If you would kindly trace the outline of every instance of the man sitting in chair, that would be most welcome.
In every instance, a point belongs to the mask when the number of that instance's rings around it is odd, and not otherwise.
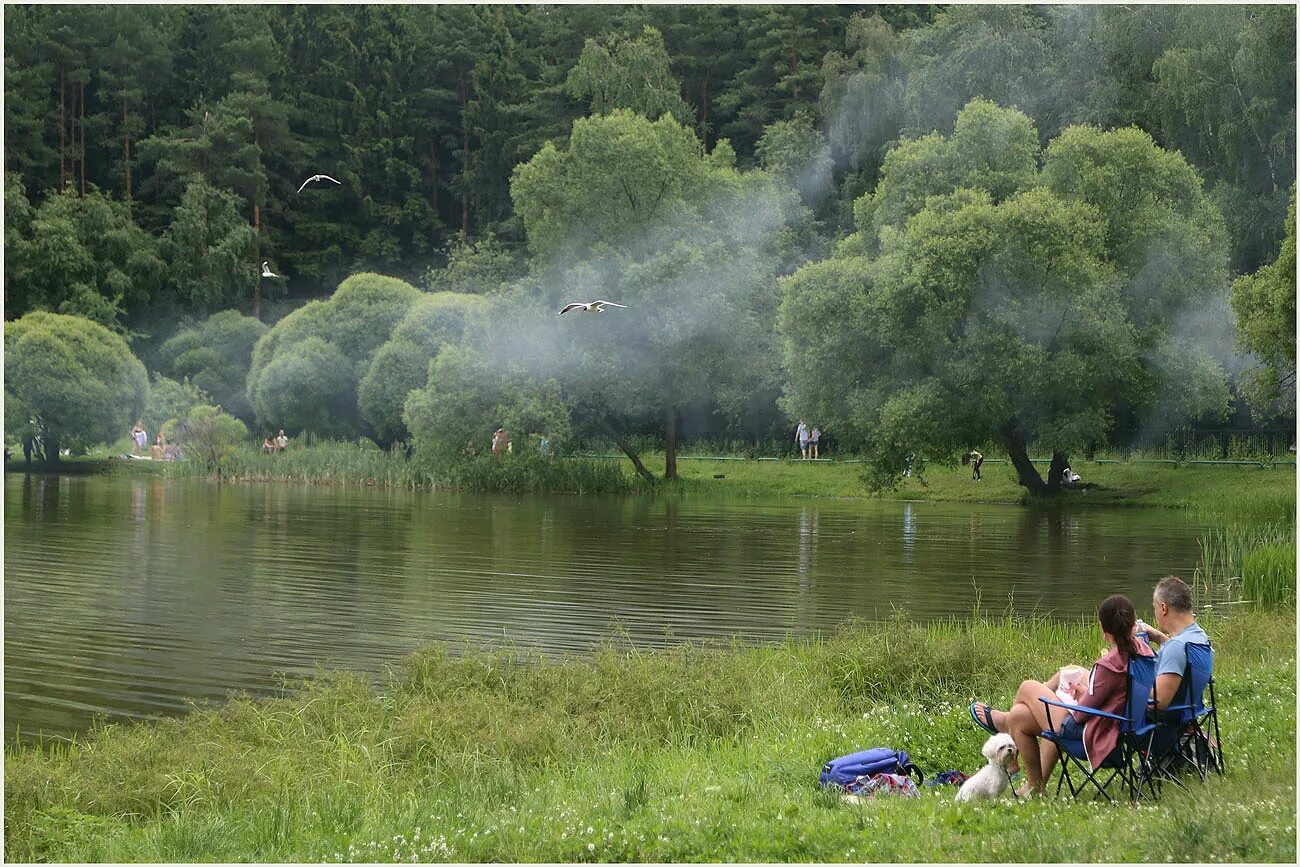
[[[1154,696],[1158,712],[1167,709],[1180,689],[1187,664],[1186,644],[1209,644],[1209,638],[1197,622],[1193,612],[1191,591],[1187,584],[1177,577],[1170,576],[1160,580],[1153,593],[1153,608],[1159,629],[1139,621],[1138,630],[1145,628],[1151,641],[1159,645],[1157,660],[1157,675]]]

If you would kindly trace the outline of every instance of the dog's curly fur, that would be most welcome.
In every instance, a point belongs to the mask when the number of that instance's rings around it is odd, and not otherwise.
[[[1018,750],[1011,736],[1002,732],[989,736],[981,750],[988,761],[987,765],[964,782],[955,798],[959,802],[981,799],[996,799],[1009,787],[1009,774],[1018,769]]]

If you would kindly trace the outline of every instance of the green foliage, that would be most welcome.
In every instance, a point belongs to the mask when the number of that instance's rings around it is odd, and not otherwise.
[[[362,416],[371,426],[381,441],[407,440],[409,434],[402,418],[407,398],[412,391],[426,386],[431,363],[443,347],[457,343],[463,334],[467,318],[487,310],[489,302],[479,296],[442,291],[418,299],[394,329],[391,338],[377,350],[358,386],[357,401]]]
[[[307,429],[321,436],[350,437],[366,433],[357,403],[358,386],[374,355],[422,294],[404,281],[371,273],[360,273],[347,278],[327,301],[314,301],[289,314],[256,342],[247,382],[247,395],[261,425],[271,428],[283,428],[295,434]]]
[[[1240,276],[1232,285],[1231,300],[1241,341],[1260,358],[1261,365],[1253,375],[1252,404],[1257,414],[1262,414],[1271,402],[1281,399],[1293,411],[1296,364],[1296,189],[1293,184],[1282,250],[1276,261],[1253,274]]]
[[[483,294],[497,290],[518,275],[521,267],[516,257],[500,241],[495,234],[490,233],[476,241],[458,237],[449,245],[447,265],[442,269],[432,268],[426,273],[426,282],[431,292],[451,292]]]
[[[163,280],[163,263],[157,252],[158,243],[132,222],[124,205],[95,190],[81,198],[70,188],[59,194],[51,195],[31,213],[26,210],[19,199],[22,187],[11,185],[6,190],[7,204],[15,203],[15,227],[6,229],[6,263],[7,285],[12,287],[9,302],[19,311],[41,309],[82,316],[114,330],[123,330],[122,319],[127,308],[147,303]]]
[[[187,378],[182,381],[170,380],[155,371],[142,417],[145,430],[164,433],[169,442],[177,426],[189,417],[195,406],[209,404],[212,398]]]
[[[879,188],[858,205],[860,244],[843,248],[835,262],[812,265],[785,281],[781,317],[788,373],[786,411],[825,420],[846,442],[863,442],[882,484],[899,479],[911,452],[950,462],[973,444],[998,441],[1023,458],[1026,443],[1037,442],[1061,456],[1102,443],[1117,414],[1136,410],[1149,420],[1226,412],[1227,396],[1222,368],[1174,325],[1178,316],[1222,286],[1226,253],[1221,222],[1207,202],[1195,173],[1180,157],[1160,150],[1140,131],[1105,133],[1089,128],[1069,128],[1049,146],[1041,175],[1036,172],[1037,134],[1024,114],[975,100],[960,114],[951,140],[936,134],[902,144],[887,155]],[[1044,483],[1026,462],[1020,481],[1036,493]],[[838,357],[838,365],[809,347],[819,341]],[[809,350],[822,364],[803,363]]]
[[[827,195],[832,183],[832,164],[829,146],[810,118],[802,116],[790,121],[777,121],[767,127],[756,147],[756,154],[762,167],[784,178],[787,183],[799,190],[805,203],[815,204]]]
[[[258,320],[230,309],[217,313],[191,326],[182,327],[161,346],[159,354],[163,370],[172,376],[187,379],[209,396],[209,400],[230,414],[247,422],[252,422],[253,412],[245,390],[254,345],[269,328]]]
[[[114,441],[124,435],[145,408],[149,386],[145,367],[131,353],[125,341],[99,324],[79,317],[37,311],[5,324],[5,432],[10,437],[42,436],[48,460],[56,460],[59,447],[80,450],[97,443]]]
[[[670,61],[661,32],[647,24],[636,38],[621,39],[612,36],[603,44],[593,39],[587,39],[577,63],[569,72],[565,88],[576,98],[589,100],[590,114],[607,114],[619,109],[627,109],[655,120],[666,114],[684,124],[689,121],[690,111],[680,96],[680,85],[669,69]]]
[[[549,142],[530,160],[515,168],[510,192],[527,233],[529,249],[542,260],[562,255],[582,256],[609,251],[662,225],[670,225],[685,203],[703,199],[710,191],[710,171],[694,133],[667,116],[651,121],[629,110],[617,110],[609,114],[576,120],[566,151]]]
[[[207,405],[195,405],[177,431],[177,436],[184,449],[187,459],[196,461],[210,473],[223,475],[235,445],[248,439],[248,429],[241,421],[224,413],[218,407]]]
[[[200,175],[193,175],[188,182],[163,239],[163,247],[170,264],[169,272],[175,292],[175,299],[191,310],[206,311],[225,306],[251,296],[258,277],[256,232],[239,214],[240,199],[234,194],[212,186]]]

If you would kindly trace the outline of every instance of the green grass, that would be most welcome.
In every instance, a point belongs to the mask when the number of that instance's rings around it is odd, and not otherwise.
[[[1295,622],[1292,614],[1260,614],[1206,620],[1213,639],[1229,773],[1137,809],[1051,800],[956,806],[951,789],[853,807],[820,790],[815,779],[823,761],[855,749],[883,744],[908,750],[926,772],[977,769],[984,735],[967,717],[966,702],[976,697],[1004,705],[1022,678],[1095,657],[1101,637],[1093,623],[979,617],[924,626],[902,621],[847,629],[825,639],[761,647],[695,646],[640,653],[615,640],[589,658],[547,661],[518,651],[454,653],[435,646],[416,653],[380,687],[345,674],[314,681],[290,696],[261,702],[242,700],[172,721],[108,727],[71,746],[8,749],[5,770],[5,856],[11,860],[100,861],[832,861],[1287,861],[1295,854]]]

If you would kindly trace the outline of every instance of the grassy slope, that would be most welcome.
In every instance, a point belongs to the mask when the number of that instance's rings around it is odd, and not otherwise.
[[[901,622],[846,631],[821,642],[758,648],[686,648],[642,654],[612,647],[590,659],[551,664],[502,654],[456,658],[433,648],[414,656],[382,691],[347,676],[268,703],[245,702],[163,723],[112,728],[58,753],[12,752],[5,757],[5,854],[8,859],[151,861],[191,860],[710,861],[1052,861],[1291,861],[1295,853],[1295,624],[1293,612],[1212,620],[1229,774],[1134,810],[1055,801],[956,806],[952,790],[927,791],[920,800],[883,800],[851,808],[818,789],[815,776],[826,758],[881,744],[907,749],[926,771],[978,768],[983,733],[970,722],[964,706],[974,696],[1005,704],[1021,678],[1095,656],[1100,638],[1093,624],[999,620],[922,626]]]

